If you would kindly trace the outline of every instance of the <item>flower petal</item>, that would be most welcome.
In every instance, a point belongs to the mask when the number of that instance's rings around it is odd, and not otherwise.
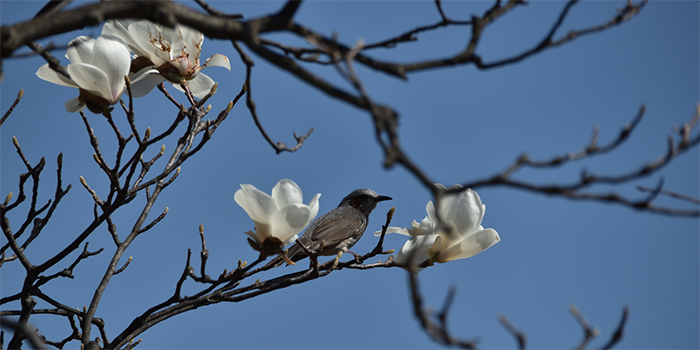
[[[230,72],[231,68],[231,67],[229,59],[224,55],[220,54],[214,54],[206,60],[202,67],[208,67],[217,66],[225,68],[229,70]]]
[[[78,88],[79,86],[73,81],[58,73],[50,68],[48,64],[46,64],[37,69],[36,75],[40,78],[46,81],[56,84],[69,87]]]
[[[169,36],[164,36],[170,41],[171,45],[171,49],[169,55],[169,60],[172,61],[179,57],[181,57],[188,52],[185,51],[187,44],[187,42],[183,39],[181,25],[176,25],[176,26]]]
[[[81,105],[80,100],[79,102],[79,97],[75,97],[75,98],[69,100],[65,102],[65,107],[68,112],[71,113],[77,112],[83,109],[85,105]]]
[[[256,240],[259,244],[263,244],[267,237],[271,236],[271,224],[254,220],[253,219],[255,226],[255,234]]]
[[[201,53],[203,41],[204,38],[202,33],[192,28],[186,26],[178,25],[179,28],[180,38],[184,44],[183,50],[188,54],[188,58],[190,62],[194,64],[199,58]],[[174,53],[180,54],[180,49],[175,50],[175,44],[173,44],[173,49]],[[198,61],[195,65],[199,65]]]
[[[287,242],[292,237],[300,232],[310,223],[313,218],[311,215],[309,207],[302,205],[290,205],[284,207],[274,215],[271,224],[271,235],[279,239],[283,242]]]
[[[436,223],[428,218],[430,217],[426,217],[419,223],[414,220],[410,229],[407,229],[407,232],[412,236],[428,235],[435,233],[435,229]]]
[[[262,240],[257,236],[255,232],[251,231],[245,231],[247,232],[243,232],[257,242],[260,245],[262,245],[262,243],[264,240],[264,239]]]
[[[271,223],[273,215],[280,209],[276,202],[270,196],[251,185],[246,184],[242,184],[240,189],[235,193],[234,198],[237,204],[242,207],[251,218],[255,221],[263,223]]]
[[[282,208],[289,205],[299,204],[303,204],[303,195],[301,190],[297,184],[291,180],[287,179],[283,179],[276,184],[272,190],[272,198],[276,201],[278,205]]]
[[[436,245],[439,246],[441,238],[436,234],[432,234],[434,235],[419,236],[409,239],[399,251],[397,254],[396,261],[399,264],[408,264],[411,256],[418,265],[429,259],[432,255]],[[423,270],[420,267],[418,271]]]
[[[129,51],[126,45],[121,39],[111,36],[99,36],[95,42],[93,52],[93,64],[105,72],[109,79],[109,82],[101,82],[104,84],[108,84],[111,96],[105,98],[112,103],[117,102],[125,86],[124,76],[128,76],[131,62]]]
[[[71,77],[81,88],[90,92],[111,102],[111,93],[110,88],[106,83],[109,79],[106,73],[92,65],[81,63],[76,63],[68,65],[67,70]]]
[[[291,237],[285,242],[284,241],[283,246],[287,246],[295,243],[295,241],[300,237],[296,234]]]
[[[430,222],[436,222],[437,220],[436,216],[435,211],[434,205],[432,201],[429,201],[426,205],[426,207],[427,217]]]
[[[130,75],[132,93],[133,97],[140,97],[144,96],[149,93],[152,89],[165,80],[159,73],[157,70],[147,67],[134,74]]]
[[[319,199],[321,195],[320,193],[317,193],[311,200],[308,205],[310,209],[312,218],[314,218],[317,216],[319,208]]]
[[[172,34],[172,29],[166,28],[162,28],[151,22],[144,20],[136,21],[128,25],[129,34],[137,47],[131,49],[139,56],[143,56],[149,58],[157,67],[169,61],[169,54],[171,47],[169,42],[170,36],[164,37],[164,34]]]
[[[468,189],[458,194],[445,196],[441,202],[441,214],[446,223],[454,225],[459,234],[463,237],[468,234],[475,232],[481,223],[484,213],[484,207],[481,202],[480,198],[476,192],[470,189]]]
[[[67,49],[66,56],[70,61],[72,63],[80,63],[93,64],[93,47],[96,40],[92,38],[85,36],[80,36],[70,41]]]
[[[410,236],[406,228],[392,227],[388,227],[386,231],[386,234],[394,233],[398,233],[404,235]],[[375,231],[374,234],[376,237],[381,236],[381,230],[377,231]]]
[[[459,243],[448,249],[441,252],[437,261],[441,263],[459,259],[467,258],[475,255],[487,249],[500,241],[500,237],[496,231],[492,229],[484,229],[468,236]]]
[[[188,81],[188,85],[190,90],[194,96],[200,99],[204,97],[208,93],[209,93],[215,82],[211,78],[204,74],[198,74],[196,77]],[[172,84],[176,89],[184,93],[184,90],[177,84]]]
[[[129,24],[133,23],[135,21],[127,19],[125,20],[108,20],[104,25],[101,34],[104,36],[108,36],[117,37],[123,40],[125,43],[134,54],[138,55],[142,54],[141,49],[136,43],[131,36],[128,29]]]

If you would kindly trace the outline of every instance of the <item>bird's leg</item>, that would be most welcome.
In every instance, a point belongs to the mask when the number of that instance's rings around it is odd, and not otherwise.
[[[310,256],[309,254],[310,269],[312,269],[312,275],[314,276],[318,276],[320,272],[319,268],[318,257],[316,254],[311,254]]]
[[[348,250],[347,252],[353,255],[355,259],[355,262],[359,264],[361,261],[360,262],[361,255],[360,255]]]
[[[332,266],[331,269],[332,270],[336,268],[338,264],[340,259],[342,256],[344,252],[341,250],[336,256],[336,258],[335,258]]]

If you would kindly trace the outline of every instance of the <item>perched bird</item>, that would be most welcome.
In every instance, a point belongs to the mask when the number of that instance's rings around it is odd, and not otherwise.
[[[298,240],[310,251],[322,256],[338,255],[338,257],[349,250],[360,238],[366,230],[368,223],[368,217],[379,201],[392,200],[392,197],[377,195],[372,189],[358,189],[343,198],[338,207],[316,219]],[[287,256],[292,261],[296,262],[308,256],[304,249],[297,243],[288,249]],[[281,264],[280,260],[277,265]]]

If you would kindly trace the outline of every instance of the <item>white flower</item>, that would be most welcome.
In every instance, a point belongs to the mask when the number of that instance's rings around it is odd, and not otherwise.
[[[185,26],[177,25],[173,28],[162,27],[146,20],[109,20],[105,24],[101,33],[117,36],[124,40],[136,57],[132,63],[131,71],[133,75],[132,81],[143,81],[137,90],[133,88],[132,92],[135,97],[144,96],[162,81],[167,80],[176,88],[181,91],[180,83],[186,81],[190,90],[195,97],[202,98],[210,91],[215,82],[205,74],[200,74],[201,69],[211,66],[219,66],[231,70],[228,58],[220,54],[212,55],[201,67],[199,59],[204,38],[202,33]]]
[[[124,78],[129,74],[130,58],[129,50],[121,39],[104,35],[95,39],[84,36],[71,40],[68,46],[66,56],[71,62],[67,67],[67,71],[71,78],[69,79],[53,70],[46,64],[39,68],[36,74],[39,78],[56,84],[80,89],[80,96],[65,102],[67,112],[76,112],[82,110],[86,105],[93,113],[100,113],[106,108],[118,102],[123,92],[125,84]]]
[[[500,241],[498,233],[492,229],[484,229],[481,225],[485,212],[485,208],[476,192],[470,189],[454,194],[447,194],[442,197],[440,203],[440,216],[445,224],[452,229],[449,233],[437,228],[437,220],[433,202],[429,201],[426,206],[427,216],[419,223],[414,220],[411,228],[388,227],[387,233],[400,233],[411,237],[397,254],[396,261],[401,264],[408,264],[411,254],[415,254],[415,261],[419,264],[427,260],[440,263],[471,257],[487,249]],[[456,185],[452,188],[461,187],[460,185]],[[381,232],[375,232],[376,236]]]
[[[293,242],[298,238],[297,234],[303,230],[317,215],[319,208],[318,200],[321,194],[316,194],[311,200],[308,205],[304,205],[302,191],[295,182],[283,178],[272,190],[272,197],[249,184],[242,184],[240,189],[234,195],[235,201],[242,207],[255,223],[255,232],[251,231],[246,232],[256,243],[262,247],[273,245],[282,246]]]

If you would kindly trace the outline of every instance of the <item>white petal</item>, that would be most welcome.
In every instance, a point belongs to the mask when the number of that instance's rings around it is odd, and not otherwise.
[[[285,242],[284,242],[283,246],[287,246],[295,243],[295,241],[300,237],[296,234],[291,237]]]
[[[265,239],[271,235],[271,226],[269,223],[265,223],[254,220],[253,219],[255,226],[256,229],[255,232],[256,239],[260,245],[261,244],[265,241]]]
[[[184,51],[189,54],[189,58],[190,62],[194,63],[199,57],[201,53],[203,41],[203,34],[197,30],[184,26],[179,26],[180,31],[181,39],[184,43],[185,47],[183,47]]]
[[[180,27],[179,25],[176,25],[174,30],[168,32],[168,34],[163,33],[166,39],[168,39],[171,45],[171,49],[169,55],[169,60],[173,61],[172,60],[176,58],[181,57],[183,52],[185,52],[186,42],[183,40]]]
[[[80,104],[79,97],[75,97],[75,98],[69,100],[65,102],[65,106],[66,110],[70,113],[78,112],[84,108],[84,106]]]
[[[471,233],[477,230],[483,218],[484,209],[480,199],[477,193],[470,188],[456,195],[449,195],[444,197],[440,205],[442,218],[449,224],[453,224],[458,232],[463,235]]]
[[[130,38],[127,27],[129,25],[121,20],[107,20],[103,26],[101,34],[104,35],[111,35],[119,37],[126,41],[127,38]]]
[[[45,64],[38,69],[36,73],[37,76],[42,79],[56,84],[69,87],[78,88],[79,86],[73,81],[58,73],[50,68],[48,64]]]
[[[395,233],[397,233],[405,235],[410,236],[406,228],[392,227],[388,227],[386,231],[386,234]],[[376,236],[381,236],[381,232],[383,231],[379,230],[381,231],[375,231],[374,234]]]
[[[314,218],[317,216],[319,208],[319,199],[321,195],[320,193],[317,193],[311,200],[308,205],[312,218]]]
[[[111,92],[108,83],[108,76],[103,71],[92,65],[80,63],[69,64],[67,68],[68,72],[73,80],[82,88],[90,92],[107,100],[111,100]]]
[[[246,184],[242,184],[240,189],[235,193],[234,198],[237,204],[242,207],[251,218],[255,221],[263,223],[271,223],[273,215],[280,209],[276,202],[270,196],[251,185]]]
[[[300,232],[310,223],[313,218],[308,207],[304,205],[291,205],[281,208],[273,217],[271,225],[271,235],[279,239],[283,242],[288,241],[293,236]]]
[[[264,240],[265,239],[261,240],[255,233],[255,232],[252,231],[248,231],[244,233],[254,240],[261,246]]]
[[[104,36],[108,36],[117,37],[124,41],[129,47],[132,50],[139,49],[136,46],[134,41],[129,34],[128,29],[128,25],[134,21],[132,20],[108,20],[104,25],[101,34]],[[138,55],[138,52],[134,52],[134,53]]]
[[[427,215],[428,220],[432,222],[436,222],[437,218],[436,217],[433,201],[429,201],[426,205],[426,209]]]
[[[223,67],[229,70],[230,72],[231,68],[231,67],[229,59],[225,56],[221,54],[214,54],[206,60],[206,62],[201,66],[204,67],[209,67],[216,66]]]
[[[419,223],[414,220],[410,229],[407,229],[407,232],[412,236],[427,235],[435,233],[435,227],[436,223],[430,220],[429,217],[426,217]]]
[[[157,66],[169,61],[169,54],[171,46],[168,38],[167,40],[162,34],[163,30],[158,26],[148,21],[143,20],[141,21],[136,21],[128,25],[129,34],[140,52],[135,52],[137,55],[147,57]],[[168,34],[172,32],[172,30],[167,30]]]
[[[188,81],[188,85],[190,90],[194,96],[200,99],[204,97],[208,93],[209,93],[215,82],[208,76],[204,74],[199,74],[193,79]],[[185,92],[178,84],[173,84],[174,87],[179,90]]]
[[[85,36],[81,36],[70,41],[67,49],[66,56],[70,61],[72,63],[83,63],[92,64],[93,60],[93,48],[95,41],[95,39]]]
[[[441,263],[453,260],[467,258],[475,255],[487,249],[500,241],[500,237],[496,231],[492,229],[484,229],[468,236],[459,243],[448,249],[441,252],[437,261]]]
[[[165,80],[159,73],[157,70],[153,69],[147,67],[136,73],[130,75],[132,93],[133,97],[140,97],[144,96],[149,93],[152,89]]]
[[[412,256],[416,264],[420,264],[427,260],[432,256],[435,246],[440,244],[440,237],[437,235],[429,235],[425,236],[414,237],[407,241],[397,254],[396,262],[400,264],[408,264],[409,260]],[[423,270],[420,267],[418,271]]]
[[[291,180],[287,179],[283,179],[276,184],[272,190],[272,197],[277,203],[281,208],[290,205],[303,203],[303,195],[301,190],[297,184]]]
[[[119,99],[124,88],[125,82],[124,77],[128,75],[131,62],[129,51],[124,42],[120,39],[110,36],[99,36],[95,42],[93,52],[93,64],[105,72],[109,79],[108,85],[111,96],[106,99],[113,103]]]

